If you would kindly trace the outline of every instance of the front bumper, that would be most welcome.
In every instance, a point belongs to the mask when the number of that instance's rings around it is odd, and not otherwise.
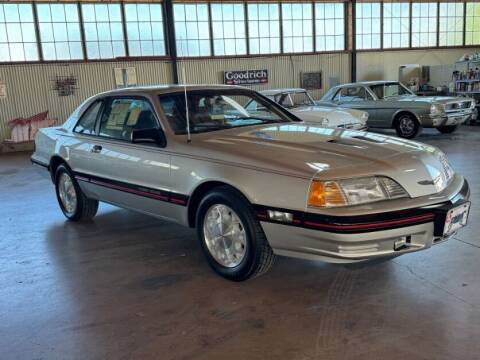
[[[460,112],[437,116],[433,116],[429,114],[424,116],[420,119],[423,127],[432,127],[449,126],[460,125],[464,123],[473,116],[473,110],[467,110],[469,111]]]
[[[443,237],[443,229],[447,211],[469,200],[470,193],[468,183],[464,179],[464,184],[459,192],[453,195],[449,201],[413,209],[361,216],[349,217],[331,217],[307,213],[295,213],[293,223],[289,224],[268,220],[267,209],[257,208],[256,213],[274,253],[281,255],[306,259],[348,263],[383,257],[396,256],[428,248],[447,239]]]

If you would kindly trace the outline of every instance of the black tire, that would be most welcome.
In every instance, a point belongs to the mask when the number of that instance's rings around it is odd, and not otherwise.
[[[81,221],[90,220],[96,215],[98,208],[99,202],[96,200],[87,198],[81,189],[71,171],[64,165],[59,165],[55,172],[55,187],[57,198],[59,205],[63,213],[69,220],[74,221]],[[68,211],[63,204],[60,197],[59,190],[59,180],[64,173],[71,179],[74,189],[77,201],[76,200],[76,205],[72,211]]]
[[[204,197],[200,203],[196,215],[196,224],[197,234],[203,251],[209,264],[216,273],[230,280],[237,281],[242,281],[262,275],[269,270],[274,263],[275,259],[275,255],[270,247],[260,224],[255,217],[253,209],[249,202],[238,192],[225,186],[213,190]],[[241,262],[236,267],[227,267],[217,262],[210,252],[206,243],[204,233],[204,223],[207,211],[213,206],[218,204],[227,206],[235,212],[242,222],[246,235],[246,247],[245,254]]]
[[[397,118],[395,122],[395,129],[398,136],[404,138],[408,139],[412,139],[416,137],[420,133],[422,128],[417,119],[413,115],[405,113],[406,114],[400,114]]]
[[[457,125],[449,125],[445,126],[441,126],[437,128],[438,131],[443,134],[450,134],[454,132],[458,129],[459,126]]]

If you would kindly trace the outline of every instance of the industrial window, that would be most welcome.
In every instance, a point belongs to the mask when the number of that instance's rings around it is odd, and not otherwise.
[[[404,48],[409,47],[410,17],[410,8],[409,3],[405,2],[399,3],[384,3],[383,14],[383,48]]]
[[[249,3],[248,8],[249,45],[250,54],[259,54],[280,53],[280,29],[279,4],[259,4]]]
[[[283,39],[283,51],[286,53],[313,52],[313,26],[312,3],[282,3],[282,17]]]
[[[381,47],[381,14],[380,3],[356,3],[356,49],[377,49]]]
[[[465,4],[461,3],[447,2],[449,3],[440,3],[439,20],[439,46],[454,46],[463,45],[463,35],[464,15],[463,13]]]
[[[315,19],[316,41],[316,51],[321,51],[344,50],[345,29],[344,24],[344,3],[315,3]]]
[[[165,47],[162,8],[162,4],[125,4],[125,20],[127,33],[129,56],[163,56],[166,54]]]
[[[422,3],[412,3],[412,47],[435,47],[437,44],[437,3],[433,2]]]
[[[82,4],[82,13],[84,22],[85,40],[87,52],[88,59],[100,59],[120,57],[125,56],[125,48],[120,4]]]
[[[466,7],[467,5],[466,14],[466,19],[465,40],[465,45],[476,45],[480,44],[480,3],[467,2]]]
[[[0,3],[0,62],[27,61],[33,61],[39,59],[36,41],[37,41],[34,23],[32,4],[4,4]]]
[[[208,8],[208,4],[173,4],[176,41],[177,54],[180,56],[207,56],[211,55],[210,44],[209,19]]]
[[[245,19],[244,5],[239,3],[235,4],[229,3],[223,4],[211,3],[211,9],[214,55],[242,55],[247,53],[246,48]]]
[[[78,9],[77,4],[57,4],[37,4],[37,10],[42,50],[44,60],[63,60],[82,59],[83,57]]]

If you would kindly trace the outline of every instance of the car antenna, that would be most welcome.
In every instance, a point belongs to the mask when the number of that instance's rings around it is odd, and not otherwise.
[[[187,143],[190,143],[191,141],[190,125],[189,116],[188,100],[187,91],[186,80],[185,82],[186,77],[185,72],[185,68],[183,64],[182,65],[182,74],[184,85],[185,106],[186,108],[186,121],[187,139]]]
[[[181,65],[182,73],[182,77],[184,90],[185,104],[186,125],[187,137],[187,143],[190,143],[191,141],[190,125],[189,116],[188,99],[187,92],[186,73],[185,68],[183,60]],[[183,47],[184,43],[182,40],[182,55],[184,54],[184,50]]]

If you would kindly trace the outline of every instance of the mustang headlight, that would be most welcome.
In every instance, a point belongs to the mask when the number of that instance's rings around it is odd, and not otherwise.
[[[430,115],[434,116],[443,115],[444,113],[444,107],[440,104],[432,104],[430,110]]]
[[[364,178],[359,178],[325,181],[313,180],[311,184],[309,192],[308,205],[318,207],[334,207],[349,206],[375,202],[384,200],[400,198],[409,196],[402,186],[390,178],[384,177],[366,177]]]

